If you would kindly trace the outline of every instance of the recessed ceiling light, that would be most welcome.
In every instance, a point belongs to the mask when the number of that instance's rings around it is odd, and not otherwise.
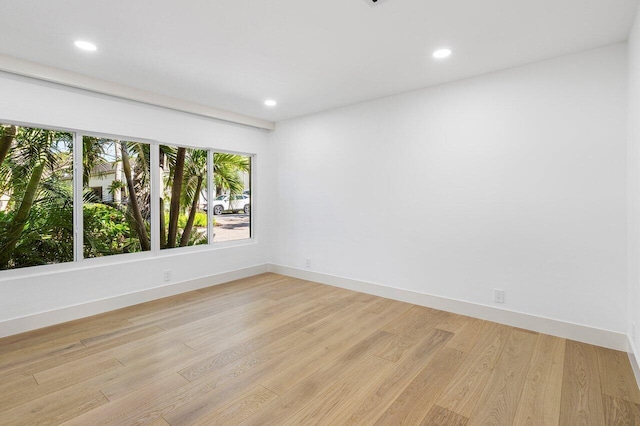
[[[269,99],[270,100],[265,100],[264,105],[270,107],[274,107],[278,104],[277,103],[275,100]]]
[[[442,48],[444,49],[439,49],[433,52],[433,57],[437,59],[442,59],[450,56],[452,52],[451,50],[447,48]]]
[[[94,44],[90,42],[80,40],[76,40],[74,43],[76,47],[82,50],[89,51],[96,51],[98,47]]]

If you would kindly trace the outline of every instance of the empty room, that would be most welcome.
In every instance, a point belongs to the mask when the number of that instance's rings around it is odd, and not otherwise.
[[[640,0],[498,0],[482,1],[388,0],[78,1],[3,0],[0,4],[0,425],[640,425]]]

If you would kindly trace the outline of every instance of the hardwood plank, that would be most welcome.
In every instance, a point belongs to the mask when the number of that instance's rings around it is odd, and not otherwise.
[[[456,334],[464,327],[471,318],[464,316],[448,312],[441,312],[439,322],[435,326],[436,328]]]
[[[408,328],[421,328],[423,329],[433,327],[440,321],[442,312],[429,308],[413,305],[404,315],[390,322],[380,329],[383,331],[394,334],[400,334]]]
[[[502,325],[489,323],[483,330],[483,339],[473,348],[436,403],[443,408],[469,418],[478,401],[481,397],[490,375],[507,340],[510,328]]]
[[[249,390],[257,383],[262,383],[276,371],[280,371],[291,363],[291,357],[286,355],[286,350],[300,355],[313,350],[323,343],[324,336],[313,336],[300,331],[287,342],[275,342],[271,344],[281,347],[282,353],[270,352],[269,348],[249,354],[242,358],[221,368],[213,370],[193,383],[193,387],[184,392],[180,391],[180,403],[167,404],[163,401],[157,405],[155,412],[160,413],[172,423],[182,424],[197,421],[208,413],[226,405],[231,398],[238,397]],[[170,395],[167,401],[176,398]]]
[[[343,415],[350,424],[373,424],[420,372],[425,364],[430,362],[444,346],[451,337],[452,333],[437,329],[433,329],[426,334],[420,343],[397,362],[387,375],[382,376],[370,392],[366,392],[361,398],[354,398],[354,403],[349,405]]]
[[[127,398],[121,398],[113,402],[108,403],[93,409],[71,419],[64,423],[66,425],[72,425],[83,426],[97,424],[124,425],[129,425],[147,423],[158,420],[161,416],[160,414],[146,418],[136,418],[131,416],[131,413],[135,413],[144,408],[154,409],[155,402],[159,396],[164,395],[177,389],[181,389],[189,383],[181,376],[174,373],[174,374],[164,377],[154,383],[144,387],[131,395]]]
[[[212,370],[223,366],[257,349],[266,343],[273,341],[288,335],[305,326],[321,319],[328,315],[348,306],[355,296],[351,296],[331,305],[323,306],[290,322],[283,324],[278,327],[250,339],[241,341],[220,353],[181,371],[179,373],[189,380],[194,380]]]
[[[344,328],[344,324],[361,324],[374,316],[374,315],[367,312],[366,309],[371,304],[366,302],[366,300],[357,300],[335,315],[330,315],[315,322],[301,328],[300,330],[311,334],[319,334],[324,332],[329,329],[333,329],[337,332]]]
[[[435,328],[441,315],[430,310],[420,310],[413,311],[408,318],[404,318],[394,324],[393,329],[398,331],[396,336],[390,344],[375,355],[393,362],[398,361],[403,355],[419,342],[426,332]],[[403,319],[409,320],[403,323]],[[404,327],[400,330],[399,331],[399,327]],[[449,337],[454,336],[451,333]]]
[[[117,375],[117,372],[125,367],[115,359],[109,358],[104,360],[98,359],[91,359],[87,361],[82,361],[75,365],[67,364],[45,371],[37,377],[34,377],[34,381],[38,379],[42,381],[35,386],[30,384],[27,386],[15,386],[4,389],[0,396],[0,413],[10,409],[47,396],[59,391],[81,384],[89,392],[98,392],[97,388],[86,387],[85,384],[91,379],[109,374]]]
[[[613,397],[640,404],[640,391],[636,382],[634,376],[628,357],[626,353],[605,348],[598,347],[597,352],[601,384],[603,393]]]
[[[257,337],[282,326],[286,322],[291,322],[320,309],[340,303],[338,310],[347,308],[347,304],[342,301],[348,297],[354,298],[354,294],[337,292],[333,295],[325,295],[318,299],[308,299],[302,298],[296,303],[285,302],[282,306],[275,305],[268,307],[265,311],[260,311],[258,316],[253,315],[249,316],[233,317],[221,319],[215,323],[215,328],[208,324],[203,333],[197,337],[190,335],[186,336],[184,342],[194,349],[201,349],[214,345],[219,346],[224,341],[230,342],[230,347],[250,336]]]
[[[79,362],[69,363],[43,371],[34,375],[37,382],[41,385],[47,384],[52,382],[60,385],[76,383],[83,381],[112,369],[120,369],[124,367],[117,359],[113,358],[102,359],[101,354],[93,357],[89,357]]]
[[[285,420],[282,425],[319,424],[337,424],[343,416],[343,412],[349,410],[349,405],[358,400],[358,395],[373,390],[377,380],[377,375],[370,374],[371,370],[386,376],[394,367],[394,363],[372,355],[364,359],[346,374],[335,380],[326,388],[294,414]]]
[[[513,424],[532,354],[537,338],[537,333],[522,331],[513,328],[509,334],[506,344],[489,378],[475,409],[468,418],[468,425],[498,425]]]
[[[86,347],[90,347],[100,345],[104,348],[108,348],[121,345],[126,342],[134,341],[163,332],[162,328],[155,326],[150,327],[145,325],[146,326],[133,326],[111,331],[107,333],[80,340]]]
[[[238,424],[465,424],[563,425],[580,424],[638,424],[640,395],[626,354],[454,314],[274,274],[263,274],[0,340],[0,424],[111,424],[115,425]]]
[[[618,398],[613,397],[608,395],[604,395],[605,425],[631,425],[635,426],[640,425],[640,405],[633,402]]]
[[[201,419],[197,420],[193,425],[201,425],[205,426],[212,425],[220,425],[233,426],[238,425],[255,413],[266,403],[278,397],[277,394],[259,385],[247,393],[236,399],[220,411],[213,411]]]
[[[148,418],[152,416],[162,414],[170,423],[187,424],[197,421],[208,413],[226,405],[230,399],[238,397],[249,390],[257,383],[263,383],[265,379],[291,362],[290,357],[282,354],[276,356],[272,353],[265,356],[260,351],[248,355],[221,368],[213,370],[192,383],[192,385],[177,390],[172,394],[159,398],[155,404],[155,410],[144,413],[131,413],[132,418],[139,417]],[[273,345],[278,345],[284,350],[296,353],[304,353],[318,346],[319,338],[298,331],[299,336],[293,336],[289,342],[274,342]]]
[[[464,324],[455,334],[447,344],[447,347],[468,354],[473,349],[480,339],[482,339],[484,335],[483,329],[488,326],[489,322],[473,318],[468,318]]]
[[[597,353],[593,346],[569,340],[566,344],[562,393],[561,400],[560,425],[604,425],[604,413]]]
[[[0,355],[2,355],[3,363],[16,359],[18,360],[54,351],[67,350],[69,346],[74,346],[83,339],[96,335],[119,329],[125,327],[131,326],[131,323],[125,319],[104,318],[102,316],[97,319],[93,318],[47,327],[45,331],[37,330],[33,332],[22,333],[20,340],[12,344],[5,341],[11,340],[13,336],[6,338],[0,339]],[[29,338],[33,333],[35,337]]]
[[[15,374],[2,375],[2,380],[0,380],[0,395],[10,391],[16,388],[34,388],[38,386],[38,385],[33,375],[17,373],[13,373]]]
[[[380,298],[376,298],[372,303],[368,304],[366,311],[375,314],[379,314],[386,311],[390,309],[402,309],[409,310],[413,305],[407,303],[389,299]]]
[[[98,407],[103,406],[109,402],[99,391],[89,391],[85,390],[79,391],[80,387],[69,387],[58,391],[49,393],[44,396],[15,407],[9,410],[3,411],[0,417],[0,425],[57,425],[68,420],[75,418]]]
[[[378,314],[372,314],[368,312],[360,313],[352,322],[353,326],[346,327],[339,321],[323,331],[323,335],[328,336],[315,350],[304,353],[298,353],[290,360],[285,368],[275,372],[263,382],[264,386],[282,395],[287,390],[328,364],[333,362],[347,350],[377,331],[392,318],[401,316],[408,310],[407,306],[390,305],[386,310]]]
[[[560,406],[564,367],[565,339],[542,334],[537,337],[536,345],[533,351],[532,358],[522,394],[516,414],[514,424],[531,425],[558,425],[560,418]]]
[[[146,424],[146,426],[172,426],[164,420],[164,419],[160,417],[151,422]]]
[[[420,424],[426,426],[463,426],[467,425],[468,419],[462,416],[448,410],[442,407],[435,405]]]
[[[108,377],[98,377],[94,381],[95,385],[102,393],[105,397],[111,401],[127,396],[141,388],[153,383],[162,378],[174,374],[182,366],[193,361],[194,354],[194,350],[184,345],[178,345],[161,352],[155,352],[148,357],[140,361],[123,366],[125,367],[118,371],[119,374]]]
[[[249,418],[245,424],[260,425],[278,423],[282,423],[291,415],[303,407],[333,383],[348,374],[350,370],[357,367],[359,363],[371,356],[371,352],[388,343],[393,335],[383,331],[378,331],[345,352],[333,362],[325,366],[304,380],[293,386],[275,400],[268,404],[255,416]]]
[[[173,333],[164,333],[153,338],[142,339],[135,345],[124,345],[111,352],[116,359],[126,366],[140,362],[156,356],[159,354],[163,354],[167,351],[178,351],[185,347],[194,350],[182,342],[182,340],[174,336]]]
[[[67,354],[85,350],[86,346],[79,341],[68,343],[61,346],[54,346],[47,349],[30,351],[28,350],[20,354],[15,353],[10,356],[3,355],[0,365],[0,374],[7,375],[19,372],[28,374],[33,372],[28,371],[28,366],[35,364],[41,365],[54,358],[57,358]]]
[[[393,402],[380,417],[375,424],[379,426],[388,425],[410,425],[419,424],[427,415],[444,389],[458,370],[467,354],[449,348],[445,345],[431,361],[427,363],[422,370]]]
[[[195,312],[209,311],[209,313],[220,313],[226,310],[265,301],[265,294],[281,285],[285,280],[282,276],[263,278],[259,280],[242,280],[218,285],[204,289],[196,290],[191,292],[149,303],[162,303],[161,307],[148,306],[145,304],[132,307],[127,316],[130,322],[134,324],[147,324],[156,325],[160,322],[167,322]],[[291,283],[299,281],[291,278],[286,278],[286,282]]]

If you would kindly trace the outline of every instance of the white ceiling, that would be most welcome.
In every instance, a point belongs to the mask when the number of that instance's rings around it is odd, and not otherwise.
[[[268,120],[276,121],[528,63],[627,40],[639,0],[386,0],[370,7],[369,0],[100,0],[1,0],[0,5],[0,53],[110,81]],[[73,45],[75,39],[91,40],[98,45],[98,51],[92,54],[78,51]],[[446,61],[434,61],[430,52],[442,46],[449,46],[455,53]],[[271,110],[262,104],[266,98],[278,99],[279,105]]]

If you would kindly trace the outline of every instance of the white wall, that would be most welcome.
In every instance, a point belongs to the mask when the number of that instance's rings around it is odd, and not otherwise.
[[[640,341],[637,328],[640,323],[640,10],[639,10],[628,43],[629,60],[628,133],[628,217],[629,235],[628,239],[629,305],[629,334],[632,348],[637,360],[640,360]]]
[[[305,269],[305,258],[311,258],[313,271],[475,303],[626,334],[626,101],[627,81],[626,44],[621,44],[279,123],[271,141],[276,145],[279,204],[273,263]],[[493,288],[506,290],[506,304],[493,304]]]
[[[627,332],[626,219],[626,156],[627,46],[622,44],[279,123],[273,134],[180,113],[0,74],[0,119],[20,121],[257,154],[257,178],[252,189],[256,242],[228,248],[112,258],[96,262],[0,272],[0,335],[6,334],[2,326],[16,319],[86,304],[89,314],[93,302],[163,287],[162,271],[170,265],[176,283],[269,263],[304,269],[305,257],[313,259],[310,270],[623,333]],[[637,250],[628,272],[635,277],[631,307],[635,320],[640,321],[640,292]],[[631,132],[638,142],[638,79],[631,77]],[[638,75],[638,25],[630,46],[634,76]],[[506,304],[497,306],[492,301],[494,287],[506,290]],[[630,207],[631,230],[638,228]],[[638,190],[630,193],[636,207]]]
[[[182,144],[257,154],[256,171],[257,177],[252,189],[257,204],[253,212],[256,241],[235,247],[202,250],[185,249],[161,253],[157,258],[148,254],[115,256],[107,259],[88,260],[78,264],[57,265],[0,272],[0,336],[20,330],[26,321],[8,331],[8,324],[12,320],[165,286],[162,275],[165,268],[173,271],[172,284],[264,264],[269,260],[270,207],[273,172],[269,153],[267,132],[190,115],[34,81],[0,73],[0,119],[91,131],[135,138],[144,138],[174,144]],[[43,325],[36,321],[33,326]]]

